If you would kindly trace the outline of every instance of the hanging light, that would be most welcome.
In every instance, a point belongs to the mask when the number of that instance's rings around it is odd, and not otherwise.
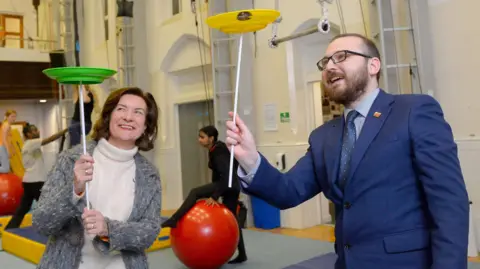
[[[118,9],[117,14],[117,18],[120,17],[128,17],[133,18],[133,1],[121,0],[117,0]]]

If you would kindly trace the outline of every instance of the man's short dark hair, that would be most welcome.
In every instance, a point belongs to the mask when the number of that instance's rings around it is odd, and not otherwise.
[[[372,40],[368,38],[363,35],[355,33],[345,33],[336,36],[329,42],[331,43],[336,40],[345,37],[355,37],[361,39],[364,45],[364,51],[361,52],[372,57],[378,58],[381,62],[381,59],[379,51],[373,40]],[[380,69],[377,75],[377,80],[380,80],[381,71]]]

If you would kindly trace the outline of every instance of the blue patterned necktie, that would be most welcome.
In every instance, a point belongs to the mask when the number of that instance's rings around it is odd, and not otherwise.
[[[342,190],[344,189],[345,183],[349,172],[351,155],[356,141],[356,128],[354,122],[355,118],[359,116],[359,113],[355,110],[353,110],[348,113],[346,120],[343,137],[341,156],[340,170],[339,177],[339,185]]]

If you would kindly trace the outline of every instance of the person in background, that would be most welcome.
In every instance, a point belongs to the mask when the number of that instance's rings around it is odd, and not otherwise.
[[[218,130],[213,126],[205,126],[199,130],[198,139],[199,144],[204,147],[209,151],[209,161],[208,165],[212,172],[212,183],[208,184],[192,189],[180,208],[168,219],[161,226],[166,227],[175,228],[178,221],[196,204],[199,199],[207,198],[206,203],[212,206],[217,205],[220,197],[222,197],[222,202],[235,217],[239,203],[240,187],[238,179],[234,173],[232,188],[228,188],[230,152],[224,142],[218,140]],[[229,262],[231,264],[242,263],[246,261],[247,257],[243,239],[243,235],[240,223],[239,224],[239,231],[238,256]],[[235,160],[234,167],[238,167],[238,163]]]
[[[48,175],[37,205],[32,214],[33,227],[41,234],[49,237],[44,254],[37,268],[42,269],[64,268],[75,269],[103,269],[120,268],[125,269],[148,268],[147,250],[157,238],[161,228],[161,184],[158,169],[139,152],[153,150],[157,134],[158,107],[152,95],[136,87],[128,87],[115,90],[108,96],[99,118],[94,125],[90,141],[86,144],[87,154],[83,154],[83,145],[78,145],[61,153],[55,165]],[[89,207],[87,207],[86,192],[88,186]]]
[[[11,171],[10,164],[10,159],[15,153],[15,151],[11,139],[12,134],[11,133],[11,125],[16,121],[17,113],[15,110],[6,110],[5,118],[2,122],[0,128],[0,173],[8,173]]]
[[[292,208],[312,198],[321,192],[335,204],[336,221],[335,232],[336,269],[467,269],[467,257],[469,226],[469,200],[451,127],[446,121],[439,103],[429,95],[415,95],[411,94],[391,95],[379,88],[381,62],[379,52],[373,41],[361,35],[348,33],[336,36],[327,47],[326,54],[316,65],[322,73],[322,86],[332,101],[345,107],[344,114],[320,126],[309,135],[309,149],[288,172],[282,173],[273,167],[264,156],[257,151],[253,136],[239,116],[234,124],[230,119],[227,123],[227,145],[234,145],[234,154],[241,166],[238,170],[245,192],[258,197],[282,209]]]
[[[101,110],[101,106],[98,95],[98,91],[102,88],[96,85],[85,85],[83,92],[84,109],[85,125],[85,134],[87,135],[90,133],[92,125],[92,113],[95,111]],[[81,135],[82,137],[80,114],[80,100],[78,92],[78,89],[74,89],[74,101],[75,103],[74,114],[71,120],[70,126],[68,131],[70,140],[70,147],[73,147],[81,143]]]
[[[65,135],[68,129],[66,129],[51,136],[45,139],[40,138],[40,134],[38,128],[34,125],[26,123],[23,129],[23,133],[25,140],[22,150],[22,159],[25,170],[23,178],[23,186],[24,192],[19,206],[9,222],[5,228],[6,229],[11,229],[20,227],[25,215],[27,214],[31,207],[34,200],[38,201],[40,195],[40,191],[45,181],[46,177],[45,164],[41,147],[50,143]]]

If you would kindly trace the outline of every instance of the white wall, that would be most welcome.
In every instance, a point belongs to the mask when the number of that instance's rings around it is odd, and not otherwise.
[[[480,70],[480,50],[480,38],[477,34],[478,28],[475,22],[478,15],[477,11],[480,7],[480,2],[465,0],[446,0],[442,1],[436,0],[429,0],[434,57],[435,75],[437,86],[434,94],[441,104],[444,110],[447,119],[453,128],[454,134],[459,146],[459,155],[470,198],[473,202],[472,211],[477,228],[477,235],[480,235],[480,185],[478,179],[478,168],[480,161],[479,143],[480,139],[480,122],[477,117],[480,113],[480,106],[478,102],[480,95],[478,83],[478,70]],[[447,20],[455,23],[452,24],[443,24]]]
[[[480,70],[480,50],[480,38],[476,33],[478,29],[475,22],[478,15],[475,11],[480,8],[480,1],[458,0],[430,1],[430,12],[433,43],[433,49],[435,57],[435,67],[437,84],[438,88],[435,92],[435,97],[441,102],[447,117],[453,128],[457,138],[476,137],[480,136],[480,122],[477,117],[480,113],[480,106],[478,102],[480,95],[478,88],[478,70]],[[442,24],[447,21],[455,23]]]
[[[116,40],[115,35],[116,31],[115,27],[116,15],[115,2],[109,0],[109,24],[110,40],[106,41],[104,33],[105,31],[104,20],[103,1],[87,0],[84,1],[79,1],[79,10],[83,10],[83,14],[79,15],[78,20],[80,47],[80,61],[83,66],[99,67],[116,69],[118,68],[116,58]],[[83,2],[83,9],[81,4]]]

